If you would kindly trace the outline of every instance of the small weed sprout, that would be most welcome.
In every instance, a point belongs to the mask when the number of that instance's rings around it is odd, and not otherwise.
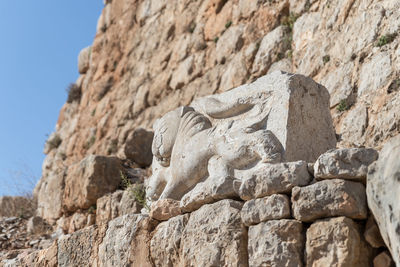
[[[294,24],[299,16],[299,15],[292,13],[290,13],[289,16],[286,16],[282,17],[281,21],[281,25],[288,27],[290,31],[292,31],[294,26]]]
[[[330,56],[329,55],[325,55],[325,57],[324,55],[322,59],[324,64],[328,63],[330,60]]]
[[[59,147],[60,143],[61,145],[62,140],[58,134],[56,134],[53,136],[54,135],[50,136],[50,137],[46,142],[50,149],[51,150]]]
[[[150,208],[147,202],[145,190],[143,185],[138,183],[132,184],[131,182],[125,174],[121,171],[120,170],[120,174],[123,187],[128,191],[131,198],[132,198],[138,203],[143,206],[146,210],[150,211]]]
[[[97,209],[96,205],[93,205],[89,207],[88,212],[90,214],[95,214],[96,213],[96,209]]]
[[[89,140],[85,143],[84,147],[85,149],[89,149],[95,142],[96,141],[96,137],[94,136],[95,135],[91,136]]]
[[[337,108],[337,109],[339,112],[343,112],[349,109],[350,107],[346,102],[345,100],[341,100],[338,105]]]
[[[66,90],[68,94],[67,103],[71,103],[75,101],[79,102],[81,98],[81,88],[75,83],[71,83]]]
[[[225,25],[226,30],[227,29],[232,25],[232,21],[228,21]]]
[[[219,39],[219,37],[216,37],[212,40],[216,43],[217,43]]]
[[[379,47],[381,47],[392,42],[393,41],[394,41],[397,36],[397,33],[394,33],[390,34],[386,34],[380,37],[377,42],[376,46]]]
[[[195,22],[191,22],[193,23],[190,23],[188,30],[190,33],[194,33],[196,27],[196,23]]]

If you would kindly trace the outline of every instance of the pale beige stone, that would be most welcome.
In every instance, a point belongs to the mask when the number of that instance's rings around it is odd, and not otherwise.
[[[294,220],[282,219],[284,220],[273,220],[261,223],[257,225],[249,227],[248,242],[249,266],[303,266],[303,252],[304,244],[303,227],[301,222]]]
[[[379,227],[382,237],[386,244],[391,254],[396,265],[400,265],[400,200],[399,202],[400,194],[400,134],[389,141],[380,152],[378,161],[374,162],[369,168],[367,179],[367,195],[369,208],[370,208]]]
[[[367,208],[365,188],[363,184],[355,182],[337,179],[332,179],[330,180],[324,180],[305,187],[297,187],[293,188],[291,197],[292,205],[293,217],[304,222],[310,222],[320,218],[323,218],[337,216],[346,216],[355,219],[367,219]]]
[[[152,156],[151,147],[153,136],[153,132],[146,130],[142,128],[137,128],[129,135],[126,141],[124,151],[127,158],[132,160],[138,164],[142,167],[149,167],[152,161]]]
[[[90,46],[81,50],[78,57],[78,67],[79,73],[83,74],[87,72],[90,66],[90,60],[92,47]]]
[[[306,260],[307,266],[317,267],[330,266],[357,267],[368,266],[371,260],[372,252],[363,239],[358,225],[350,219],[345,217],[338,217],[314,222],[307,230],[306,253]]]
[[[152,266],[150,260],[150,248],[149,250],[151,236],[150,234],[157,224],[148,217],[141,215],[132,214],[130,215],[125,215],[117,218],[109,222],[107,231],[102,243],[100,244],[98,253],[99,261],[99,266],[126,266],[128,265],[137,267],[142,266]]]
[[[383,251],[385,252],[382,252],[374,258],[373,262],[373,266],[376,267],[393,267],[394,265],[394,263],[390,255],[387,251]]]
[[[284,195],[275,194],[270,196],[262,198],[252,200],[245,202],[241,211],[241,216],[243,223],[247,226],[252,225],[271,220],[285,219],[290,218],[290,203],[288,196]]]
[[[151,256],[153,263],[157,266],[166,266],[170,267],[177,266],[181,266],[182,254],[181,245],[182,235],[189,218],[189,214],[176,216],[165,222],[160,223],[156,228],[152,237],[150,245]]]
[[[342,149],[330,150],[326,152],[319,157],[314,165],[314,174],[315,178],[320,179],[329,179],[336,178],[353,180],[360,181],[365,181],[368,169],[368,166],[378,158],[378,152],[371,148],[350,148],[348,149]]]
[[[171,218],[180,215],[182,212],[180,206],[180,202],[172,199],[163,199],[156,201],[151,204],[151,209],[149,215],[152,218],[161,221],[169,220]]]
[[[234,183],[238,180],[230,176],[224,177],[213,177],[212,179],[208,179],[204,182],[198,183],[193,189],[183,196],[180,202],[180,206],[184,212],[191,212],[197,209],[206,204],[210,204],[218,201],[224,199],[234,198],[238,196],[234,189]]]
[[[91,155],[87,157],[80,162],[73,165],[68,168],[68,172],[65,181],[65,187],[63,199],[63,204],[67,211],[74,211],[78,209],[87,209],[92,205],[96,204],[97,199],[101,197],[107,193],[112,192],[118,187],[121,180],[121,174],[122,168],[120,160],[114,157],[108,157]]]
[[[190,214],[190,218],[186,225],[185,229],[181,238],[182,262],[182,266],[247,266],[247,254],[246,243],[247,233],[246,229],[241,222],[240,215],[240,210],[242,206],[241,202],[230,200],[223,200],[213,204],[205,205],[198,210]]]
[[[58,240],[58,248],[57,259],[59,266],[89,266],[93,264],[92,252],[92,247],[97,235],[97,229],[94,225],[90,227],[86,228],[68,235],[61,236]]]
[[[292,162],[273,164],[267,164],[261,165],[255,170],[253,174],[242,182],[239,189],[239,194],[242,199],[247,200],[254,198],[258,198],[275,194],[284,193],[288,193],[296,186],[304,186],[309,184],[312,178],[308,171],[308,166],[306,162],[302,161],[298,161],[296,162]]]

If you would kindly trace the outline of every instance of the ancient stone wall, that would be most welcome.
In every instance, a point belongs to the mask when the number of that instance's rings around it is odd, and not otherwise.
[[[391,266],[391,255],[399,265],[398,240],[392,238],[397,228],[390,218],[392,209],[398,210],[393,193],[382,201],[378,192],[391,190],[374,187],[379,177],[385,177],[396,187],[396,173],[385,173],[385,160],[374,164],[367,180],[368,166],[378,158],[377,153],[388,140],[400,132],[400,3],[392,0],[288,0],[284,1],[214,0],[107,0],[98,21],[96,36],[92,45],[82,50],[78,58],[79,77],[60,113],[55,131],[46,142],[42,176],[34,191],[38,204],[37,215],[52,225],[54,233],[42,239],[55,241],[44,250],[30,250],[6,255],[5,266],[79,266],[83,265],[104,266],[224,266],[228,265],[317,266]],[[183,170],[187,164],[176,165],[171,146],[175,146],[175,138],[160,150],[158,131],[163,125],[155,122],[166,114],[176,115],[179,106],[190,106],[204,117],[192,116],[193,112],[183,107],[182,120],[194,120],[201,130],[217,125],[218,134],[234,140],[232,159],[225,143],[216,138],[206,144],[217,148],[205,151],[206,158],[187,149],[186,156],[204,160],[194,182],[187,183]],[[172,169],[185,180],[185,185],[173,187],[177,195],[165,189],[168,179],[156,173],[169,173]],[[144,186],[153,202],[149,217],[140,194]],[[238,86],[252,83],[245,98],[233,97]],[[263,93],[280,91],[270,103]],[[250,141],[256,140],[265,145],[261,150]],[[271,89],[258,92],[266,83]],[[246,127],[245,132],[220,129],[240,129]],[[365,186],[370,191],[367,205]],[[216,178],[208,180],[210,169]],[[373,215],[380,214],[376,226]],[[245,148],[242,156],[236,146]],[[383,208],[379,201],[392,205]],[[302,74],[293,76],[279,71]],[[256,119],[245,124],[249,116]],[[259,135],[247,138],[251,132]]]

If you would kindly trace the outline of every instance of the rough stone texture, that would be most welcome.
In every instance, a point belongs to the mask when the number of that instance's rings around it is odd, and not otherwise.
[[[395,267],[394,263],[391,257],[387,251],[383,251],[385,252],[382,252],[374,258],[373,263],[374,267]]]
[[[65,184],[65,174],[64,170],[60,172],[50,173],[46,176],[46,179],[41,179],[37,186],[36,185],[38,203],[37,214],[41,217],[51,222],[52,222],[61,217],[62,211],[62,206],[63,196]]]
[[[261,42],[253,63],[252,74],[257,76],[265,74],[270,67],[273,62],[277,61],[279,56],[283,56],[284,51],[287,50],[290,43],[284,41],[284,38],[288,38],[288,29],[284,26],[279,26],[264,36]]]
[[[34,214],[36,209],[35,201],[33,199],[24,197],[17,196],[13,197],[9,196],[2,196],[4,197],[0,197],[0,217],[15,217],[13,216],[28,218]]]
[[[379,159],[369,167],[367,179],[367,195],[369,208],[370,208],[379,227],[382,237],[391,253],[391,254],[396,265],[400,265],[400,203],[399,199],[400,193],[400,134],[387,143],[379,154]]]
[[[46,231],[50,229],[50,228],[46,221],[42,218],[37,216],[34,216],[30,218],[27,223],[27,231],[29,234],[38,235],[45,233]]]
[[[149,250],[151,236],[150,235],[151,231],[155,228],[156,224],[149,217],[141,215],[132,214],[130,215],[125,215],[117,218],[109,222],[107,231],[102,243],[99,245],[99,266],[144,266],[151,266],[150,255],[150,248]]]
[[[191,212],[197,209],[206,204],[210,204],[226,198],[234,198],[238,196],[234,189],[234,183],[238,180],[230,176],[226,176],[224,177],[217,177],[210,179],[208,179],[204,182],[198,183],[193,189],[183,196],[180,202],[180,206],[184,212]]]
[[[69,226],[68,231],[68,233],[72,233],[76,231],[84,228],[87,224],[88,218],[87,214],[84,214],[79,212],[75,212],[71,217]]]
[[[163,199],[152,203],[151,205],[151,209],[149,215],[152,218],[160,221],[164,221],[176,216],[180,215],[182,212],[180,206],[180,202],[172,199]]]
[[[146,130],[142,128],[138,128],[133,131],[128,137],[126,142],[124,151],[127,158],[132,160],[142,167],[149,167],[152,161],[152,157],[151,146],[153,138],[153,132]]]
[[[93,265],[92,250],[92,246],[95,241],[97,233],[97,228],[94,226],[93,226],[80,230],[72,234],[61,236],[58,240],[58,251],[57,258],[59,266],[89,266]]]
[[[199,182],[209,178],[229,176],[241,170],[246,170],[246,176],[252,176],[256,163],[273,163],[285,160],[304,160],[313,161],[322,153],[335,146],[336,141],[329,111],[329,95],[324,87],[303,76],[290,74],[278,71],[262,77],[251,84],[238,87],[222,94],[198,98],[193,101],[190,107],[181,107],[166,114],[154,124],[155,134],[152,147],[152,151],[154,155],[153,174],[150,180],[146,196],[154,200],[168,198],[179,200]]]
[[[370,149],[360,148],[351,148],[349,149],[342,149],[330,150],[319,157],[314,165],[314,174],[315,178],[320,179],[329,179],[334,178],[347,179],[359,181],[365,181],[368,169],[368,166],[378,158],[378,153],[376,150],[369,148]]]
[[[131,195],[128,190],[120,191],[122,190],[118,190],[113,193],[107,194],[97,200],[96,207],[96,224],[101,225],[107,224],[111,220],[123,215],[140,213],[140,211],[143,207],[138,203],[134,199]]]
[[[273,220],[249,227],[248,240],[249,266],[303,266],[303,258],[304,240],[302,223],[295,220],[288,220]]]
[[[81,50],[78,57],[78,69],[80,74],[85,74],[88,70],[90,66],[90,60],[92,47],[90,46]]]
[[[371,246],[375,248],[383,247],[386,245],[385,244],[383,240],[378,227],[373,217],[374,216],[369,216],[365,227],[364,236],[365,239],[370,245]]]
[[[153,263],[157,266],[166,266],[170,267],[177,266],[181,266],[182,254],[181,245],[182,235],[186,225],[189,219],[189,214],[176,216],[165,222],[160,223],[155,230],[150,244],[151,256]]]
[[[293,217],[304,222],[310,222],[316,219],[321,218],[337,216],[346,216],[355,219],[367,219],[367,205],[366,200],[365,187],[360,183],[337,179],[333,179],[331,180],[324,180],[305,187],[295,187],[292,191],[292,205]]]
[[[270,196],[245,202],[241,211],[241,216],[243,223],[247,226],[270,220],[285,219],[290,218],[290,202],[288,196],[284,195],[275,194]]]
[[[87,209],[96,203],[97,199],[101,197],[107,193],[115,191],[119,185],[121,180],[120,172],[122,168],[119,158],[90,155],[80,162],[69,167],[65,183],[65,187],[63,200],[63,204],[66,210],[71,211],[75,211],[78,209]]]
[[[272,195],[272,194],[287,193],[291,192],[292,188],[296,186],[303,186],[308,185],[311,181],[311,177],[308,171],[307,163],[303,161],[296,161],[298,162],[293,162],[274,164],[268,164],[260,165],[260,168],[250,177],[244,180],[240,186],[239,190],[239,194],[242,199],[247,200]]]
[[[307,266],[317,267],[318,266],[341,266],[356,267],[369,266],[371,261],[371,250],[363,239],[358,225],[350,219],[345,217],[338,217],[336,218],[326,219],[314,222],[307,230],[306,239],[306,260]]]
[[[181,238],[182,260],[182,266],[247,266],[248,262],[247,255],[246,241],[247,233],[246,228],[242,225],[240,215],[240,210],[242,206],[241,202],[230,200],[223,200],[216,203],[204,206],[191,214]]]

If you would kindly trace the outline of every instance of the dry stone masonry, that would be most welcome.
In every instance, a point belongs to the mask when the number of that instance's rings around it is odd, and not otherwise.
[[[96,36],[92,45],[83,49],[78,57],[79,78],[70,87],[70,95],[62,108],[55,129],[45,144],[42,176],[34,191],[33,202],[23,198],[0,198],[0,266],[350,266],[400,267],[399,213],[400,89],[400,3],[392,0],[312,0],[259,1],[239,0],[156,0],[107,0],[98,21]]]

